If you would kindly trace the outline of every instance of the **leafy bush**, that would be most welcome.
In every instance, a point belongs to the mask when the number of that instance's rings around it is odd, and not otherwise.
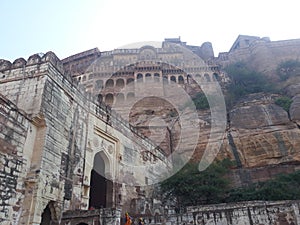
[[[224,197],[226,192],[229,188],[229,180],[225,176],[231,163],[229,160],[225,160],[213,163],[204,171],[200,172],[198,169],[198,164],[194,163],[189,163],[184,166],[180,171],[171,177],[161,183],[160,188],[165,201],[175,201],[175,206],[180,207],[202,204],[208,204],[217,203],[221,202]]]
[[[251,185],[247,187],[232,189],[228,194],[228,196],[225,201],[228,202],[249,201],[254,200],[263,200],[267,201],[286,200],[293,200],[300,199],[300,191],[299,187],[300,183],[300,171],[289,174],[285,174],[279,175],[275,178],[271,180],[265,182],[261,182]]]
[[[187,103],[182,106],[184,108],[188,107],[192,108],[195,106],[196,109],[198,110],[202,110],[209,109],[209,103],[205,94],[201,92],[200,92],[198,93],[193,97],[192,98],[193,104],[194,102],[194,106],[193,106],[192,102],[185,102]]]
[[[207,99],[204,93],[196,93],[198,94],[194,97],[192,99],[194,103],[197,110],[206,109],[210,108],[209,107],[209,104]]]
[[[260,200],[268,201],[287,200],[293,200],[300,199],[300,171],[288,174],[284,174],[278,175],[273,179],[263,182],[255,183],[247,187],[231,188],[230,181],[228,176],[229,170],[233,165],[232,161],[225,159],[225,160],[212,163],[205,171],[199,172],[197,163],[188,163],[176,174],[160,183],[160,191],[165,202],[171,202],[175,207],[180,208],[187,206],[193,206],[203,204],[212,204],[228,202],[234,202]]]
[[[289,112],[289,109],[292,102],[292,98],[291,100],[289,97],[283,96],[285,97],[280,97],[275,100],[275,104],[281,107],[286,111]]]
[[[248,94],[262,92],[270,92],[274,91],[274,87],[271,83],[267,81],[266,77],[261,73],[248,69],[248,68],[245,63],[241,62],[237,62],[239,63],[232,64],[226,67],[225,70],[230,78],[232,82],[231,83],[228,87],[227,100],[231,103]]]

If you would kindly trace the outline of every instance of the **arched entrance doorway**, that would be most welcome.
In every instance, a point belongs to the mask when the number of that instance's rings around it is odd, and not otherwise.
[[[41,216],[41,225],[58,225],[58,220],[57,215],[55,211],[54,202],[50,201],[47,205],[43,212]]]
[[[50,205],[47,205],[42,214],[42,220],[40,224],[43,225],[50,225],[51,223],[51,212],[49,206]]]
[[[96,208],[94,209],[112,207],[113,198],[113,182],[105,176],[109,173],[109,166],[108,162],[109,162],[106,156],[103,152],[100,152],[95,155],[94,160],[93,168],[91,172],[90,190],[89,207],[90,208]]]

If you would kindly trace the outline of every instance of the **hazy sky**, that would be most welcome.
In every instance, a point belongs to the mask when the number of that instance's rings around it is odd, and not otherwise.
[[[111,50],[130,43],[145,41],[162,41],[166,38],[179,37],[189,45],[199,45],[209,40],[213,45],[215,56],[220,52],[228,51],[239,34],[252,35],[262,37],[268,36],[272,41],[279,40],[300,38],[299,24],[300,20],[300,8],[297,0],[274,1],[264,0],[188,0],[182,1],[172,0],[153,0],[149,1],[139,0],[55,0],[49,1],[33,0],[1,0],[0,5],[1,12],[0,57],[11,61],[22,56],[26,59],[34,53],[53,51],[61,59],[76,53],[96,47],[102,51]]]

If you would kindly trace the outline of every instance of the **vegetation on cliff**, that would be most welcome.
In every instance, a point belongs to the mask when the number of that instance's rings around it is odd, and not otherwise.
[[[213,163],[205,171],[199,172],[196,163],[189,163],[177,173],[168,179],[162,182],[160,188],[163,198],[166,202],[178,208],[195,205],[245,201],[260,200],[270,201],[283,200],[291,200],[300,199],[300,171],[289,174],[281,174],[268,181],[255,183],[247,186],[235,187],[231,180],[230,168],[232,167],[232,163],[227,159]],[[245,63],[240,62],[230,65],[225,69],[231,81],[226,88],[226,97],[227,103],[230,107],[238,101],[246,100],[245,96],[261,92],[268,93],[276,93],[276,95],[261,95],[262,96],[272,96],[272,101],[270,98],[270,104],[273,103],[273,96],[276,98],[274,103],[288,112],[292,104],[292,100],[289,96],[294,96],[288,92],[286,87],[299,78],[294,78],[300,75],[300,63],[293,61],[288,61],[278,65],[278,73],[281,73],[281,80],[273,81],[268,80],[266,75],[249,69]],[[202,93],[198,93],[193,99],[196,109],[201,110],[209,109],[209,105],[206,96]],[[260,104],[259,100],[256,104]],[[283,111],[284,116],[287,117]]]
[[[284,97],[280,97],[276,99],[275,100],[275,104],[281,107],[286,111],[289,112],[290,107],[292,102],[292,99],[286,96],[282,96]]]
[[[230,202],[235,202],[257,200],[264,200],[268,201],[283,200],[291,200],[300,199],[300,170],[290,174],[282,174],[277,176],[273,179],[264,182],[260,182],[244,187],[234,188],[229,179],[229,171],[233,164],[230,160],[226,159],[225,160],[212,163],[205,171],[199,171],[197,163],[189,163],[174,175],[161,183],[160,188],[164,201],[172,205],[177,208],[181,208],[186,206],[190,206],[221,203]]]
[[[225,176],[228,172],[231,163],[227,158],[225,160],[211,164],[205,171],[199,172],[198,168],[198,164],[191,162],[187,164],[177,173],[168,179],[163,181],[160,186],[163,198],[166,202],[170,202],[174,204],[177,208],[194,205],[205,204],[210,204],[217,203],[221,202],[224,197],[225,193],[229,190],[229,180]]]
[[[256,93],[261,92],[273,92],[275,88],[267,79],[262,73],[252,70],[247,67],[246,63],[242,62],[239,62],[229,65],[224,69],[228,75],[230,77],[231,81],[227,88],[227,92],[226,96],[227,104],[231,105],[238,100],[244,96],[248,94]]]
[[[247,187],[236,188],[231,190],[228,194],[227,198],[224,200],[227,202],[252,201],[250,200],[264,200],[269,201],[274,200],[295,200],[300,198],[300,191],[299,187],[300,183],[300,170],[290,174],[281,174],[277,176],[273,179],[263,182],[259,182],[251,185]]]
[[[209,109],[209,104],[207,99],[204,93],[198,92],[200,93],[197,93],[195,97],[192,98],[193,101],[197,110]]]

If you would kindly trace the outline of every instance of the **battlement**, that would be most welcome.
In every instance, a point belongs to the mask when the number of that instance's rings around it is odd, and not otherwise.
[[[24,58],[19,58],[13,61],[13,64],[9,61],[4,59],[0,59],[0,82],[2,82],[6,79],[12,79],[16,78],[21,75],[20,74],[24,77],[25,76],[31,77],[35,75],[36,73],[41,72],[42,64],[49,63],[50,63],[62,74],[70,81],[72,81],[72,77],[71,76],[66,74],[63,67],[63,64],[59,58],[51,51],[50,51],[46,53],[39,53],[31,55],[26,61]]]

